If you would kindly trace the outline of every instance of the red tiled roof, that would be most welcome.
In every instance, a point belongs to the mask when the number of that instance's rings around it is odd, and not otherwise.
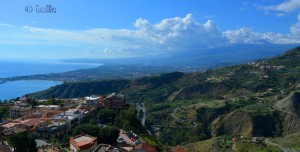
[[[39,119],[30,119],[30,120],[23,122],[20,123],[22,124],[28,126],[28,127],[38,125]]]
[[[179,147],[176,148],[172,151],[177,152],[188,152],[184,149],[185,148]]]
[[[70,144],[71,144],[77,148],[79,150],[84,150],[89,149],[97,142],[97,138],[85,135],[80,135],[72,138],[71,136],[70,140]],[[79,141],[76,141],[77,138],[83,137],[85,136],[86,138],[90,138],[88,139],[83,139]]]
[[[147,152],[156,152],[156,147],[153,146],[146,143],[142,143],[140,144],[135,146],[135,150],[143,150]]]

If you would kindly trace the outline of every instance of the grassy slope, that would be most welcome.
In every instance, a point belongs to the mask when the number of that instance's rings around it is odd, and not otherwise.
[[[203,141],[196,142],[185,146],[188,151],[193,152],[202,151],[204,152],[213,151],[213,147],[214,143],[218,140],[215,138],[211,138],[211,139]]]
[[[274,147],[259,145],[251,143],[245,143],[239,142],[232,145],[228,147],[224,147],[219,145],[219,138],[211,138],[211,139],[203,141],[201,141],[189,144],[185,146],[184,146],[188,151],[193,152],[235,152],[233,151],[240,152],[277,152],[277,151],[276,147]]]
[[[300,132],[292,134],[291,134],[284,137],[281,137],[270,140],[273,141],[273,142],[283,146],[284,147],[289,147],[289,148],[291,152],[295,152],[300,150]]]

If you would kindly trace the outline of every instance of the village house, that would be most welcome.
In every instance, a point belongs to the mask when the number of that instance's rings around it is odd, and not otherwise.
[[[129,107],[129,106],[126,102],[125,97],[124,99],[124,95],[120,94],[113,93],[109,95],[105,98],[104,97],[103,103],[103,107],[108,108],[106,109],[111,109],[119,111],[123,109],[128,109]]]
[[[80,151],[81,152],[91,152],[95,150],[97,146],[97,139],[98,138],[87,135],[78,135],[80,136],[72,137],[70,139],[70,152],[76,152]]]
[[[103,97],[99,96],[87,96],[89,97],[84,97],[84,101],[82,103],[82,108],[97,108],[99,107],[99,103],[102,101]]]
[[[10,107],[10,116],[13,120],[14,119],[25,116],[30,115],[32,112],[32,107],[31,107],[26,103],[21,103],[17,105],[15,105]]]

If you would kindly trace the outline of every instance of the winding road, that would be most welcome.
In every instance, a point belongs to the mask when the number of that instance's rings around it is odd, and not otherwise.
[[[279,148],[284,152],[288,152],[288,149],[284,148],[283,146],[273,142],[268,139],[270,138],[265,138],[264,141],[265,144],[268,145],[275,146]]]

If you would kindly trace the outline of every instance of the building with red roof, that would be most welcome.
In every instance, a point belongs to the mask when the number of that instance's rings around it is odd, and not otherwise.
[[[156,152],[156,147],[148,144],[146,143],[142,143],[137,145],[134,147],[134,152]]]
[[[78,152],[76,151],[85,152],[90,152],[95,150],[97,146],[97,139],[98,138],[87,135],[78,135],[80,136],[72,137],[70,139],[70,151],[73,152]]]

